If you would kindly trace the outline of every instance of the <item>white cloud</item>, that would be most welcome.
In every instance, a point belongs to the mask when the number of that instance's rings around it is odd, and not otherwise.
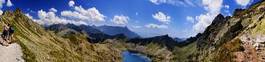
[[[86,16],[83,15],[78,12],[74,11],[70,11],[67,10],[63,11],[61,13],[62,16],[72,19],[85,20],[87,19]]]
[[[134,28],[142,28],[142,26],[131,26]]]
[[[4,14],[3,13],[2,9],[1,11],[0,9],[0,15]]]
[[[194,29],[196,33],[202,33],[211,23],[215,17],[216,16],[220,13],[222,7],[223,1],[224,0],[202,0],[202,5],[203,3],[204,9],[208,12],[203,14],[202,14],[198,16],[197,15],[195,21],[196,19],[197,23],[196,22],[194,26],[193,24],[193,29]]]
[[[189,16],[187,16],[186,19],[188,22],[195,23],[195,19],[193,17]]]
[[[210,25],[212,21],[215,16],[208,14],[201,14],[200,16],[196,16],[197,23],[193,26],[193,27],[195,31],[195,32],[200,33],[201,33]]]
[[[3,13],[3,11],[1,10],[3,7],[4,2],[5,4],[5,0],[0,0],[0,15],[2,15]]]
[[[128,23],[129,17],[127,16],[119,15],[115,15],[113,19],[111,21],[116,24],[120,25],[124,25]]]
[[[166,0],[149,0],[150,2],[155,4],[158,5],[162,3],[166,3]]]
[[[30,19],[33,19],[33,17],[27,13],[28,14],[24,14]]]
[[[228,9],[231,7],[228,5],[224,5],[225,8]]]
[[[38,11],[38,18],[40,19],[35,19],[34,21],[40,24],[46,25],[57,24],[63,24],[70,23],[78,25],[83,24],[87,25],[88,24],[92,23],[97,22],[105,21],[105,16],[102,14],[94,7],[86,9],[85,9],[80,6],[79,7],[75,6],[77,7],[74,7],[74,11],[65,10],[61,12],[61,13],[58,17],[55,13],[58,11],[54,8],[50,8],[48,12],[41,10]],[[30,17],[29,14],[28,17]]]
[[[195,6],[195,5],[192,1],[188,0],[184,0],[185,3],[191,6]]]
[[[7,7],[9,7],[13,6],[12,2],[9,0],[7,0]]]
[[[216,14],[220,13],[220,10],[222,7],[223,0],[202,0],[202,5],[203,3],[205,10],[206,10],[209,12],[207,13]]]
[[[146,26],[144,27],[155,29],[159,29],[164,28],[164,29],[169,27],[166,25],[160,25],[151,23],[151,24],[144,25]]]
[[[251,1],[252,0],[235,0],[237,4],[240,4],[238,5],[244,6],[248,5]]]
[[[190,0],[149,0],[150,2],[157,5],[164,4],[168,4],[178,6],[196,6],[195,3]]]
[[[224,14],[229,15],[227,16],[232,16],[232,15],[229,10],[230,6],[228,5],[224,5]]]
[[[73,0],[72,0],[70,1],[69,1],[68,5],[71,7],[73,7],[75,3]]]
[[[102,14],[94,7],[87,9],[82,8],[84,7],[78,6],[80,7],[75,7],[74,10],[76,11],[67,11],[69,10],[65,11],[63,11],[62,10],[61,15],[67,18],[78,20],[88,22],[100,22],[105,21],[105,16]]]
[[[28,17],[33,19],[33,21],[34,21],[40,24],[44,25],[59,24],[63,24],[70,23],[78,25],[83,24],[87,25],[87,23],[83,21],[72,20],[57,16],[55,13],[57,12],[53,11],[48,11],[48,12],[41,10],[39,10],[38,13],[38,19],[35,19],[31,18],[33,17],[28,14],[25,15],[28,16]]]
[[[170,21],[171,17],[161,12],[157,12],[157,13],[152,15],[154,19],[159,20],[157,21],[161,22],[165,24],[169,24],[169,23],[171,20]]]
[[[3,8],[3,4],[5,3],[5,0],[0,0],[0,9]]]
[[[52,12],[56,12],[58,11],[54,8],[50,8],[49,11]]]
[[[62,19],[57,16],[56,16],[55,12],[50,12],[52,11],[46,12],[42,10],[41,10],[37,12],[39,13],[38,14],[39,20],[35,20],[35,22],[38,22],[40,24],[49,25],[54,24],[58,24],[63,23],[64,24],[70,22],[68,20]]]

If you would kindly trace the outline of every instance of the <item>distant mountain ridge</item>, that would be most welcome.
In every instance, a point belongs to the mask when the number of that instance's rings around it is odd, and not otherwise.
[[[81,25],[77,26],[79,25],[69,24],[54,24],[52,25],[46,26],[45,28],[46,30],[55,31],[55,33],[57,33],[62,32],[59,34],[63,35],[61,34],[67,34],[77,32],[82,33],[88,35],[89,40],[91,40],[88,42],[95,43],[101,42],[107,39],[119,38],[124,39],[124,38],[128,38],[127,36],[122,33],[119,33],[111,35],[107,34],[103,32],[102,32],[96,28],[96,26]]]
[[[84,31],[84,32],[89,34],[96,33],[104,33],[90,26],[84,25],[76,26],[78,25],[70,24],[52,24],[54,25],[50,25],[45,27],[47,31],[48,30],[52,30],[56,32],[66,29],[72,29],[80,32]]]
[[[264,55],[265,49],[265,14],[264,10],[265,6],[265,2],[261,2],[254,5],[248,9],[241,10],[237,10],[233,16],[228,16],[226,17],[220,14],[215,17],[211,24],[206,29],[203,33],[200,33],[193,37],[187,39],[182,43],[178,43],[176,39],[172,38],[167,35],[158,36],[147,38],[139,38],[125,39],[126,43],[124,40],[109,39],[104,42],[95,44],[90,42],[92,42],[95,40],[103,41],[107,38],[120,38],[127,37],[123,34],[119,34],[112,36],[104,33],[100,30],[93,28],[95,26],[87,26],[85,25],[81,27],[71,24],[66,25],[62,24],[55,25],[51,27],[46,27],[47,31],[40,25],[36,23],[29,18],[25,15],[19,10],[13,12],[9,11],[4,12],[0,17],[1,21],[0,27],[5,25],[3,24],[11,24],[15,27],[14,40],[20,45],[23,52],[23,58],[27,62],[122,62],[122,56],[120,53],[125,50],[137,50],[137,52],[145,53],[149,57],[151,58],[153,62],[221,62],[265,62],[265,53]],[[49,29],[54,30],[56,33],[50,31]],[[89,35],[87,36],[83,33],[88,33]],[[63,34],[62,36],[58,36],[57,34]],[[182,47],[177,47],[180,45]],[[130,48],[127,46],[131,46]]]
[[[142,45],[146,45],[152,43],[156,43],[162,45],[160,46],[165,46],[169,48],[169,49],[173,49],[174,47],[178,45],[177,41],[176,41],[172,38],[167,35],[161,35],[163,36],[158,36],[147,38],[136,38],[128,40],[127,42],[132,43],[141,44]]]
[[[14,11],[4,11],[0,18],[0,26],[4,26],[6,24],[10,24],[14,27],[15,31],[13,41],[20,45],[21,47],[22,53],[23,51],[23,56],[21,56],[25,61],[26,62],[108,62],[115,61],[120,62],[122,61],[121,54],[120,55],[122,49],[119,49],[114,47],[110,44],[93,44],[87,41],[89,41],[89,40],[85,34],[77,32],[78,29],[79,31],[79,27],[77,30],[74,26],[67,26],[72,28],[74,29],[65,29],[65,26],[57,25],[61,27],[56,27],[56,29],[59,28],[63,30],[59,30],[55,33],[49,30],[45,30],[45,28],[26,16],[21,10],[18,9]],[[8,59],[13,57],[7,57],[3,59]],[[22,61],[19,59],[15,59],[15,61]],[[56,34],[61,34],[64,36],[60,36]],[[0,27],[1,29],[0,28],[1,32],[2,27]]]
[[[129,27],[125,27],[111,26],[104,25],[102,26],[94,26],[94,27],[102,32],[106,33],[104,34],[112,35],[123,34],[129,38],[133,38],[140,37],[139,35],[134,32],[133,32],[129,29],[127,28]]]
[[[93,26],[85,25],[81,25],[77,26],[79,25],[69,24],[55,24],[47,26],[46,25],[46,29],[52,30],[56,32],[57,32],[64,29],[72,29],[77,31],[82,32],[89,34],[100,34],[109,36],[113,36],[121,34],[123,34],[128,38],[133,38],[140,37],[139,35],[133,32],[126,27],[110,26],[105,26],[107,25],[101,26]]]
[[[88,42],[93,43],[98,43],[103,41],[107,39],[112,39],[116,38],[117,39],[121,39],[128,38],[128,36],[131,36],[126,42],[131,43],[139,44],[143,45],[147,45],[151,43],[160,44],[158,45],[164,46],[170,49],[172,49],[176,46],[184,46],[191,42],[185,42],[184,39],[176,38],[172,38],[168,35],[164,35],[151,37],[147,38],[141,38],[136,34],[132,32],[126,27],[122,27],[104,26],[92,26],[82,25],[78,26],[73,24],[53,24],[55,25],[51,25],[45,28],[48,30],[55,31],[55,33],[61,32],[65,34],[70,33],[78,32],[87,34],[90,41]],[[122,33],[127,33],[127,35],[125,34]],[[106,32],[101,32],[104,31]],[[134,35],[132,36],[130,35]]]

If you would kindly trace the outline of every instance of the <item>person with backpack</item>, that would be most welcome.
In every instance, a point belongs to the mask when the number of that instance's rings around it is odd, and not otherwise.
[[[7,26],[9,27],[8,31],[9,33],[8,34],[8,38],[9,42],[7,43],[11,43],[13,36],[14,31],[15,33],[14,27],[10,24]]]
[[[2,35],[1,35],[3,39],[3,40],[7,41],[8,39],[8,33],[9,27],[6,25],[4,25]]]
[[[9,28],[5,23],[3,27],[3,33],[2,31],[1,38],[2,36],[1,44],[5,46],[8,46],[8,42],[7,44],[8,38],[8,32]]]

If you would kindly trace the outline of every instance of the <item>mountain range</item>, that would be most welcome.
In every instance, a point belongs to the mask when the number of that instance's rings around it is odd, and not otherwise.
[[[73,24],[55,24],[46,27],[46,30],[55,31],[55,33],[62,32],[66,33],[67,35],[67,32],[76,32],[83,33],[87,34],[89,39],[91,43],[98,43],[103,41],[107,39],[122,38],[126,38],[129,40],[124,42],[133,43],[134,43],[142,45],[147,45],[151,43],[155,43],[159,44],[163,46],[165,46],[170,49],[172,49],[179,44],[179,46],[184,43],[186,42],[181,42],[185,40],[184,39],[176,38],[172,38],[167,35],[156,36],[147,38],[142,38],[135,33],[131,31],[126,27],[121,27],[109,26],[103,25],[105,26],[94,26],[82,25],[78,26]]]
[[[211,24],[206,29],[203,33],[198,33],[196,36],[188,38],[185,40],[177,41],[181,39],[172,38],[167,35],[158,36],[147,38],[142,38],[128,29],[127,27],[100,26],[77,25],[71,24],[56,24],[48,26],[43,26],[35,22],[26,16],[22,11],[18,9],[14,11],[6,11],[1,15],[0,20],[0,26],[4,26],[4,24],[12,24],[15,29],[14,37],[13,41],[19,44],[23,53],[22,57],[25,61],[30,62],[122,62],[122,57],[121,53],[124,51],[135,51],[148,57],[154,62],[221,62],[264,62],[265,54],[264,55],[265,49],[265,14],[264,10],[265,6],[265,2],[261,1],[247,9],[237,9],[232,16],[224,16],[220,14],[216,16]]]
[[[134,32],[133,32],[129,29],[126,27],[110,26],[104,25],[102,26],[94,26],[94,27],[102,32],[106,33],[104,34],[112,35],[123,34],[129,38],[133,38],[140,37],[139,35]]]

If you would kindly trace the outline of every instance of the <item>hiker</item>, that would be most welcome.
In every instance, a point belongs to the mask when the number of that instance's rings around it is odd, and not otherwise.
[[[8,34],[9,36],[8,32],[9,28],[8,26],[4,24],[2,35],[1,35],[4,41],[7,41],[8,39]]]
[[[9,42],[7,43],[11,43],[13,36],[14,31],[15,31],[13,26],[10,24],[7,26],[9,27],[8,31],[9,33],[8,34],[8,38]]]

